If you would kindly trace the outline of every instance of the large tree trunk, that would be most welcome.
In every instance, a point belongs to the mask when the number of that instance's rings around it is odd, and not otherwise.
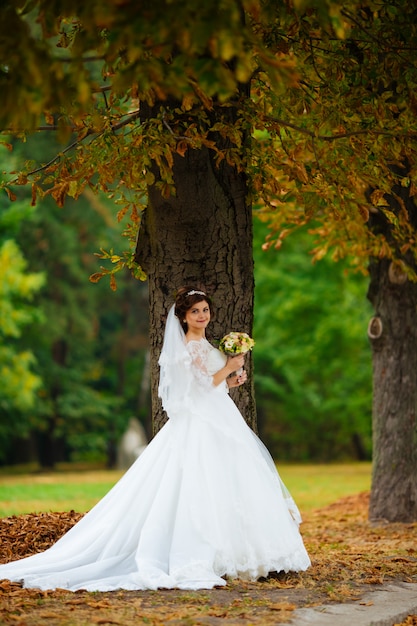
[[[254,287],[252,249],[252,215],[248,195],[245,175],[223,160],[220,167],[216,167],[209,149],[198,150],[188,149],[184,156],[174,155],[173,175],[176,188],[176,197],[163,198],[156,185],[149,187],[148,204],[140,230],[136,258],[148,274],[150,310],[151,379],[154,433],[162,426],[165,419],[157,393],[159,374],[158,362],[167,312],[174,301],[174,293],[181,285],[194,285],[202,287],[213,297],[214,314],[208,331],[211,338],[219,338],[232,330],[252,332]],[[231,392],[247,422],[254,428],[256,423],[253,382]],[[249,355],[246,360],[246,368],[251,382],[252,361]],[[155,166],[153,172],[158,182],[159,173]],[[153,116],[154,111],[149,111],[149,117]]]
[[[399,266],[387,260],[374,260],[370,266],[371,281],[368,296],[375,309],[375,316],[370,322],[368,330],[373,352],[373,472],[369,516],[372,521],[385,520],[391,522],[408,522],[417,520],[417,426],[416,419],[417,397],[417,284],[408,280],[406,274],[398,270]],[[409,211],[413,210],[413,204],[408,203]]]

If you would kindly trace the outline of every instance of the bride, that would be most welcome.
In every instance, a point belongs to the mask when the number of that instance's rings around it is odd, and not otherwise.
[[[203,291],[184,287],[178,292],[175,304],[169,311],[161,355],[159,394],[169,419],[138,459],[106,496],[55,544],[45,552],[0,566],[0,579],[19,581],[27,588],[107,591],[119,589],[138,590],[164,588],[207,589],[226,584],[225,577],[254,580],[271,572],[305,570],[311,565],[297,526],[301,520],[296,506],[282,482],[268,451],[247,424],[228,394],[228,388],[245,384],[246,373],[235,374],[244,364],[244,356],[227,357],[208,342],[205,333],[211,314],[211,300]]]

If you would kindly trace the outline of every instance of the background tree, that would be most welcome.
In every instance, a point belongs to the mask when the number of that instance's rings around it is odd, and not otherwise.
[[[415,166],[415,8],[396,2],[353,1],[329,6],[324,2],[260,3],[255,0],[206,2],[196,10],[194,3],[166,3],[161,0],[143,8],[136,3],[106,3],[29,4],[33,17],[16,1],[2,6],[3,61],[0,82],[5,97],[2,126],[19,130],[40,125],[58,129],[61,137],[77,134],[66,153],[31,175],[34,194],[50,193],[61,206],[67,194],[77,199],[86,185],[106,191],[131,210],[131,219],[137,222],[138,197],[126,197],[126,189],[148,190],[149,200],[137,255],[149,271],[151,299],[151,328],[159,328],[168,303],[167,281],[181,276],[164,259],[177,260],[171,228],[160,231],[164,216],[175,215],[190,233],[202,231],[201,225],[210,224],[197,248],[205,250],[196,264],[184,262],[184,278],[195,278],[194,272],[219,293],[233,325],[251,327],[252,286],[248,271],[250,194],[256,199],[256,212],[272,225],[269,245],[278,247],[288,233],[313,219],[318,242],[314,257],[319,258],[330,252],[335,260],[351,254],[357,263],[375,259],[371,294],[384,332],[370,334],[375,346],[374,411],[375,457],[370,516],[409,521],[417,516],[415,411],[417,382],[411,356],[406,357],[408,389],[396,366],[391,337],[404,353],[409,338],[402,325],[394,335],[395,299],[399,299],[410,320],[416,315],[413,299],[415,272],[414,186]],[[214,194],[195,211],[189,211],[196,187],[212,175]],[[219,280],[203,264],[213,246],[219,266]],[[115,269],[133,264],[131,255],[115,259]],[[404,282],[391,283],[385,271],[390,266],[392,275],[405,274]],[[380,398],[382,370],[391,393]],[[160,332],[152,336],[154,364],[160,341]],[[233,254],[232,272],[223,259],[227,247]],[[10,33],[21,42],[18,50],[9,43]],[[26,184],[28,172],[18,175],[15,183]],[[97,84],[97,63],[101,69],[104,82]],[[233,284],[238,284],[240,297],[234,300]],[[376,367],[379,354],[386,367]],[[41,121],[45,109],[51,113]]]
[[[132,276],[127,273],[119,283],[119,291],[111,298],[106,284],[92,286],[87,277],[96,266],[94,254],[99,239],[102,244],[112,246],[120,237],[120,230],[112,210],[103,199],[87,192],[78,202],[69,201],[64,213],[51,198],[45,197],[34,207],[30,207],[30,191],[20,187],[17,191],[18,198],[12,205],[5,197],[0,207],[0,227],[3,238],[14,236],[16,242],[8,239],[3,247],[2,284],[0,299],[4,335],[8,335],[6,344],[2,349],[8,361],[4,363],[2,421],[8,435],[0,441],[0,458],[7,463],[38,461],[42,467],[53,467],[56,462],[107,459],[109,464],[115,464],[116,443],[132,415],[138,417],[145,423],[150,418],[147,397],[140,397],[141,379],[148,347],[146,316],[140,315],[141,303],[146,297],[146,288],[138,289]],[[39,160],[56,151],[60,147],[43,136],[34,135],[24,144],[15,145],[12,158],[23,160],[25,153]],[[17,244],[28,252],[24,261]],[[22,273],[27,266],[40,273]],[[33,299],[31,305],[25,304],[24,297]],[[18,342],[19,350],[13,350],[13,343]],[[12,334],[20,337],[10,339]]]
[[[1,375],[0,410],[0,461],[4,455],[5,448],[9,445],[16,433],[15,428],[16,422],[8,419],[9,413],[20,414],[33,409],[36,399],[36,393],[42,382],[34,369],[36,360],[32,350],[20,349],[19,342],[23,327],[40,319],[40,310],[32,303],[34,295],[42,286],[44,279],[43,273],[27,273],[27,262],[18,246],[13,239],[0,242],[0,369]],[[28,421],[20,418],[19,423],[20,434],[24,435],[29,429]]]
[[[255,362],[255,384],[259,430],[276,459],[329,461],[352,458],[362,460],[371,459],[371,417],[372,397],[370,351],[366,328],[371,308],[365,297],[368,277],[347,271],[346,262],[336,264],[326,256],[320,263],[312,264],[307,252],[312,246],[312,237],[304,227],[285,241],[282,251],[278,255],[272,250],[264,252],[262,246],[268,231],[266,225],[258,221],[254,225],[255,297],[254,335],[256,341]]]

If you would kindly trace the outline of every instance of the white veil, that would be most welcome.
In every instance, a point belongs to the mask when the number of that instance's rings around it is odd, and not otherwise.
[[[160,374],[158,394],[162,401],[162,405],[169,418],[171,418],[184,411],[188,405],[190,386],[192,381],[191,362],[191,357],[186,348],[185,334],[175,313],[175,305],[173,305],[169,311],[166,324],[162,350],[159,358]]]

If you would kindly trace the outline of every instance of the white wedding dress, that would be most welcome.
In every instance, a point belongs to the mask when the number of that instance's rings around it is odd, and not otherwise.
[[[0,566],[0,579],[20,581],[28,588],[106,591],[119,589],[138,590],[163,588],[206,589],[226,584],[225,576],[254,580],[273,571],[300,571],[308,568],[310,561],[298,529],[300,520],[297,508],[281,481],[271,457],[259,439],[247,425],[228,393],[226,382],[214,388],[211,375],[223,367],[225,356],[204,339],[186,345],[182,337],[182,350],[168,366],[164,368],[165,353],[161,357],[161,374],[160,393],[170,418],[133,465],[107,495],[52,547],[44,552]]]

